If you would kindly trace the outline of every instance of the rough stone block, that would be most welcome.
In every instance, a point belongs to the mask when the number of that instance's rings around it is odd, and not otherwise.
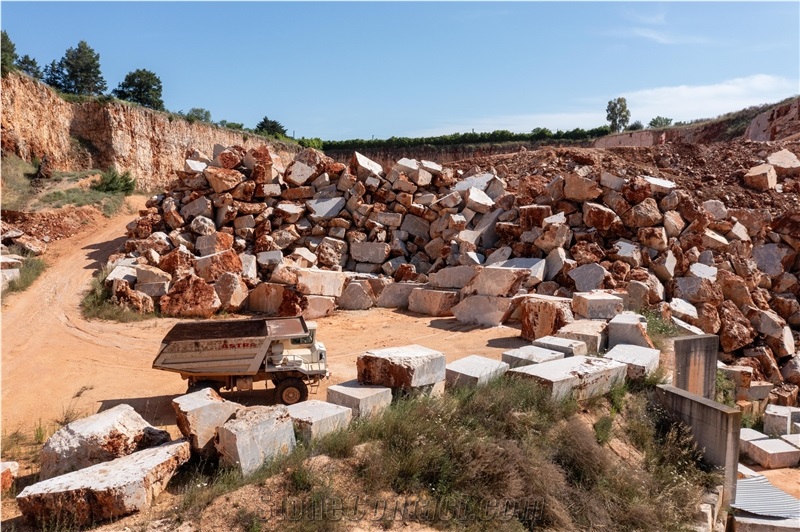
[[[610,359],[581,356],[574,356],[541,364],[529,365],[509,370],[508,375],[519,376],[533,379],[547,389],[554,400],[561,400],[573,393],[576,400],[584,400],[607,393],[615,386],[624,382],[627,370],[627,365]]]
[[[564,358],[565,353],[531,345],[503,352],[501,360],[506,363],[512,368],[520,367],[534,364],[538,364],[550,361]]]
[[[414,289],[424,286],[419,283],[403,283],[393,283],[384,287],[377,299],[375,306],[385,308],[398,308],[407,309],[409,305],[409,299],[411,294]]]
[[[388,244],[381,242],[354,242],[350,244],[350,254],[355,261],[360,262],[364,262],[374,264],[381,264],[389,257],[390,247]]]
[[[511,305],[511,298],[475,295],[463,299],[451,309],[456,320],[462,323],[482,325],[482,326],[493,327],[501,325]]]
[[[408,307],[409,311],[425,315],[439,317],[448,316],[452,315],[452,309],[457,303],[459,299],[459,293],[455,291],[441,290],[434,290],[426,288],[416,288],[409,294]]]
[[[620,344],[634,345],[649,348],[654,348],[653,344],[647,332],[647,321],[645,317],[638,314],[630,313],[623,313],[614,317],[608,324],[608,347],[612,348]]]
[[[362,280],[352,280],[345,288],[341,296],[338,300],[338,307],[344,310],[365,310],[371,308],[374,304],[376,299],[373,291],[368,281]]]
[[[471,355],[450,363],[446,367],[446,381],[448,386],[455,386],[464,385],[477,386],[486,384],[491,380],[501,376],[507,372],[510,364],[477,355]]]
[[[579,292],[573,294],[572,309],[575,314],[588,319],[611,319],[622,312],[624,308],[624,299],[608,293],[600,292]]]
[[[607,324],[601,320],[578,320],[561,327],[555,336],[557,337],[581,341],[585,343],[587,347],[587,354],[595,355],[606,349],[608,337],[607,332]]]
[[[521,337],[532,341],[542,337],[555,335],[558,330],[574,320],[571,308],[571,300],[567,298],[561,298],[553,296],[534,295],[524,297],[520,306]]]
[[[292,422],[285,406],[253,406],[238,410],[234,416],[218,428],[215,445],[220,457],[220,464],[238,469],[244,476],[254,472],[270,459],[290,453],[294,449],[296,442]]]
[[[306,297],[308,305],[302,314],[305,320],[311,320],[332,315],[333,315],[336,307],[336,301],[335,297],[310,295]]]
[[[353,418],[368,418],[378,414],[390,406],[392,399],[392,391],[390,387],[360,384],[356,379],[335,385],[329,386],[327,390],[327,402],[345,407],[350,408]]]
[[[440,270],[429,275],[429,280],[430,286],[434,288],[451,289],[451,288],[460,289],[467,285],[478,273],[481,269],[481,266],[467,265],[458,265],[460,266],[447,267]]]
[[[176,413],[177,425],[182,434],[189,442],[193,451],[205,457],[216,456],[214,441],[217,428],[223,425],[238,409],[243,408],[240,404],[221,398],[217,392],[210,388],[207,388],[175,398],[172,402],[172,406]]]
[[[10,489],[18,476],[19,470],[19,464],[15,461],[4,461],[0,463],[0,492],[5,492]]]
[[[629,380],[643,379],[656,371],[659,365],[660,351],[656,349],[653,349],[636,345],[618,344],[609,351],[604,357],[624,363],[628,366],[627,372],[627,376]]]
[[[515,295],[531,274],[529,269],[497,267],[488,267],[480,270],[462,290],[462,295],[478,295],[508,297]]]
[[[57,520],[68,523],[72,526],[81,526],[95,523],[146,509],[165,488],[177,468],[190,459],[190,446],[188,442],[180,440],[144,450],[106,462],[39,482],[25,488],[16,498],[20,511],[32,522],[43,522]]]
[[[769,164],[762,164],[750,169],[743,178],[745,185],[756,190],[764,191],[776,188],[777,182],[777,175],[773,166]]]
[[[335,297],[341,296],[346,278],[345,274],[342,272],[312,269],[298,269],[297,274],[298,278],[297,287],[300,292],[307,295],[315,295]]]
[[[774,437],[778,437],[785,434],[790,434],[792,423],[800,422],[800,408],[787,406],[773,405],[768,405],[765,410],[763,418],[763,431],[769,436]]]
[[[588,263],[580,266],[570,271],[568,275],[575,283],[576,289],[580,292],[589,292],[589,291],[603,288],[605,277],[607,273],[606,269],[595,263]]]
[[[550,350],[564,353],[565,357],[587,355],[587,347],[585,342],[564,338],[552,336],[548,336],[533,340],[533,345]]]
[[[445,380],[445,358],[442,353],[419,345],[402,346],[371,350],[359,355],[357,362],[358,381],[363,384],[369,384],[385,386],[392,388],[412,389],[430,385]]]
[[[307,443],[313,439],[318,438],[349,426],[353,414],[351,408],[318,400],[309,400],[286,407],[294,424],[296,432],[301,439]]]
[[[61,428],[46,441],[41,451],[41,464],[40,479],[48,479],[72,471],[83,469],[98,463],[111,460],[170,441],[169,433],[155,428],[146,421],[129,405],[122,404],[107,410],[72,422]]]
[[[768,439],[764,440],[758,440],[750,442],[748,453],[749,457],[763,467],[767,469],[774,469],[789,468],[797,466],[800,461],[800,450],[787,442],[780,439]]]

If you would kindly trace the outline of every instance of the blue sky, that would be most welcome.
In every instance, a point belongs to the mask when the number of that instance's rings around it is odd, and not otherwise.
[[[207,2],[1,2],[0,26],[8,32],[20,55],[29,54],[44,66],[84,39],[100,54],[102,71],[111,91],[129,71],[144,67],[157,73],[163,82],[165,106],[174,112],[200,106],[211,111],[212,119],[241,122],[252,128],[264,115],[279,121],[297,136],[336,139],[434,135],[470,131],[592,128],[604,124],[606,101],[619,96],[626,96],[633,119],[646,123],[657,114],[678,120],[711,117],[751,105],[772,102],[800,93],[800,2],[665,2],[436,2],[251,2],[229,3]]]

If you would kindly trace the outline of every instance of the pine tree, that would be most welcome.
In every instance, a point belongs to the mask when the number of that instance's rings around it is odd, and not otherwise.
[[[21,57],[15,62],[15,66],[21,71],[38,80],[41,80],[43,76],[42,71],[35,59],[26,54]]]
[[[164,110],[164,104],[162,98],[162,83],[160,79],[154,72],[144,69],[138,69],[128,73],[123,81],[112,92],[114,96],[120,99],[136,103],[149,108],[157,110]]]
[[[4,77],[11,71],[16,70],[14,65],[17,59],[16,47],[5,30],[2,30],[2,41],[0,47],[0,58],[1,62],[0,67],[0,74]]]
[[[63,92],[71,94],[96,96],[100,95],[108,88],[101,74],[99,56],[85,41],[80,41],[76,48],[68,49],[59,64],[63,66]]]

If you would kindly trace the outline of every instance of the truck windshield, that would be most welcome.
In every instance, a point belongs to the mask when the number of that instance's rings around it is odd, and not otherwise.
[[[300,338],[294,338],[291,340],[291,344],[296,345],[301,345],[312,344],[314,341],[314,337],[312,332],[308,335]]]

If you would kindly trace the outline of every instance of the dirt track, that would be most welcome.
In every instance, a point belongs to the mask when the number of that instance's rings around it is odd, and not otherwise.
[[[3,435],[18,430],[30,436],[39,421],[51,432],[56,428],[55,421],[70,410],[85,416],[121,403],[129,403],[153,424],[164,427],[177,435],[174,417],[170,404],[172,398],[185,391],[185,383],[175,374],[152,370],[151,364],[163,335],[177,320],[157,319],[128,324],[84,320],[78,307],[93,275],[125,238],[125,226],[134,216],[120,213],[112,219],[106,219],[71,238],[53,243],[47,253],[48,269],[27,291],[7,297],[2,304],[2,411]],[[445,353],[449,361],[473,353],[499,358],[503,350],[523,345],[516,329],[504,327],[485,329],[462,325],[454,320],[413,316],[387,309],[374,309],[369,311],[347,312],[319,320],[319,337],[327,347],[332,376],[328,384],[345,381],[355,377],[355,361],[358,354],[369,348],[419,343]],[[255,392],[230,394],[230,398],[249,404],[271,402],[271,395],[260,388]],[[144,197],[132,198],[135,208],[144,204]],[[324,386],[313,397],[325,399]]]

